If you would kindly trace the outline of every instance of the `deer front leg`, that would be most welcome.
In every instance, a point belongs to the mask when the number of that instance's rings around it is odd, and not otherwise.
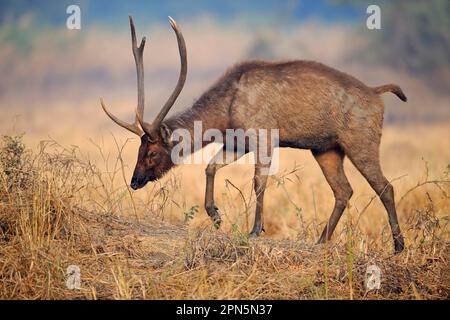
[[[206,181],[205,204],[205,209],[210,217],[212,221],[215,228],[218,229],[221,223],[221,218],[217,208],[214,203],[214,180],[217,169],[218,169],[216,165],[209,164],[206,169],[205,174],[206,172]]]
[[[207,167],[205,171],[206,175],[206,181],[205,204],[205,209],[210,217],[216,229],[220,227],[221,222],[221,218],[217,207],[214,202],[214,181],[216,172],[221,168],[235,161],[243,155],[236,152],[233,152],[230,154],[221,150],[212,158]]]
[[[268,176],[268,171],[270,167],[270,164],[265,165],[257,164],[255,166],[254,185],[254,189],[256,197],[256,208],[254,225],[251,232],[249,236],[253,238],[259,236],[262,231],[264,231],[264,224],[263,209],[264,195],[266,187]]]

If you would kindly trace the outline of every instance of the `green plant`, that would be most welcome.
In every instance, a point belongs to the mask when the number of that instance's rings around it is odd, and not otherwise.
[[[193,205],[188,211],[184,212],[184,218],[185,216],[184,222],[187,223],[194,218],[195,214],[198,213],[199,209],[199,205]]]

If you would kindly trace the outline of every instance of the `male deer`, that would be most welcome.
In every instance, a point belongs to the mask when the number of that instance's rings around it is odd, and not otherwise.
[[[396,254],[403,250],[404,242],[397,218],[393,188],[380,169],[379,150],[383,120],[384,106],[380,94],[391,92],[404,101],[408,101],[399,86],[393,84],[372,88],[351,76],[316,62],[308,61],[269,62],[265,61],[250,61],[239,64],[230,69],[187,110],[164,120],[167,114],[183,88],[187,73],[187,58],[185,42],[181,32],[175,21],[169,17],[170,23],[176,34],[181,61],[181,70],[176,88],[151,125],[144,121],[144,77],[143,56],[145,37],[137,48],[135,28],[130,16],[132,48],[137,70],[138,103],[134,123],[130,124],[120,120],[110,113],[101,99],[101,104],[106,114],[118,125],[140,136],[141,142],[136,165],[130,185],[135,190],[144,187],[146,183],[160,178],[175,165],[170,157],[173,146],[171,135],[174,130],[183,128],[192,133],[195,121],[201,121],[203,129],[215,128],[224,133],[227,128],[248,130],[252,128],[279,129],[279,146],[311,150],[334,194],[335,204],[331,216],[320,237],[319,244],[329,240],[353,192],[344,172],[343,163],[345,156],[349,158],[381,199],[388,214]],[[233,159],[220,163],[217,157],[224,155],[220,151],[206,167],[205,209],[217,228],[222,220],[214,203],[214,178],[217,170],[242,156],[224,145],[224,150],[235,153]],[[254,225],[250,235],[257,236],[264,230],[263,217],[263,200],[268,176],[261,172],[271,165],[257,161],[255,165],[254,188],[256,195],[256,211]],[[250,146],[246,146],[244,153],[255,152]],[[209,143],[204,141],[202,147]]]

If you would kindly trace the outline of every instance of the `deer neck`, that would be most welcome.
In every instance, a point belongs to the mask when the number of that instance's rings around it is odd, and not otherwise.
[[[190,137],[191,145],[191,149],[193,152],[197,151],[212,142],[204,139],[204,134],[207,130],[212,129],[218,129],[222,132],[221,128],[217,128],[215,121],[211,121],[211,115],[207,116],[203,110],[195,110],[195,108],[191,108],[187,110],[164,121],[164,124],[168,126],[172,132],[179,130],[179,134],[183,135],[188,134]]]
[[[173,132],[178,129],[184,130],[191,136],[192,149],[194,152],[204,147],[213,141],[204,140],[204,133],[209,130],[217,130],[221,132],[224,138],[225,130],[230,127],[229,116],[229,102],[227,98],[217,99],[211,99],[204,95],[190,108],[175,115],[162,122],[169,127]]]

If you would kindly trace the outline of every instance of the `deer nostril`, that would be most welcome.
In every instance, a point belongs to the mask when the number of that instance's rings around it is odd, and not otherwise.
[[[131,181],[131,184],[130,185],[133,190],[137,190],[139,186],[138,179],[134,177],[133,177]]]

